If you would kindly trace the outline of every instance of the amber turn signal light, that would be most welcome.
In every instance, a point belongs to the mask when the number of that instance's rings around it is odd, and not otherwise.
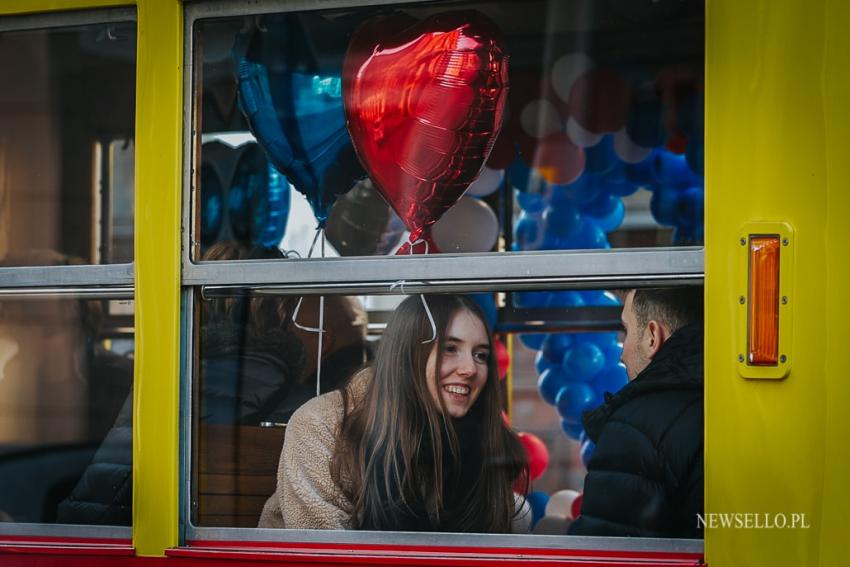
[[[776,366],[779,358],[779,299],[780,267],[780,236],[751,236],[749,242],[749,303],[747,336],[748,354],[748,364],[756,366]]]

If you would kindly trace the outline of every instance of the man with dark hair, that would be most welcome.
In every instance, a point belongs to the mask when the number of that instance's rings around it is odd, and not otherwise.
[[[569,534],[638,537],[703,537],[696,516],[703,513],[703,313],[702,287],[629,290],[625,296],[622,319],[626,334],[621,359],[625,365],[630,382],[615,394],[607,393],[601,406],[584,414],[583,422],[588,438],[597,445],[588,464],[581,515],[569,528]]]

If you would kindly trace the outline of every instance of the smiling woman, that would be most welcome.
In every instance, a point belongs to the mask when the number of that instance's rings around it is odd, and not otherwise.
[[[435,295],[423,300],[411,296],[397,308],[388,323],[373,366],[354,376],[347,388],[315,398],[300,408],[289,421],[280,464],[275,494],[268,500],[259,523],[263,527],[506,533],[531,520],[525,506],[517,504],[511,487],[517,479],[526,478],[527,463],[521,444],[500,418],[502,406],[491,333],[478,306],[465,296]]]

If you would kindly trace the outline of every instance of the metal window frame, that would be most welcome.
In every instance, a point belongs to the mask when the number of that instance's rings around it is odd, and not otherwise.
[[[346,258],[204,262],[192,260],[196,188],[195,157],[200,155],[201,134],[195,122],[194,26],[199,19],[258,15],[291,11],[418,3],[424,0],[327,0],[318,4],[310,0],[275,0],[263,1],[213,0],[187,3],[184,8],[184,153],[181,275],[183,289],[181,321],[181,456],[181,544],[210,540],[238,542],[266,542],[355,543],[401,545],[422,544],[424,534],[399,532],[370,532],[202,527],[192,524],[191,496],[193,359],[193,306],[197,293],[209,297],[243,293],[300,295],[321,294],[383,294],[400,292],[389,287],[403,280],[406,293],[563,289],[607,289],[679,285],[702,285],[704,278],[703,247],[681,247],[488,253],[401,257],[352,257]],[[607,550],[703,553],[703,540],[545,536],[539,535],[427,534],[429,544],[441,546],[566,549],[603,549]]]
[[[20,266],[0,267],[0,300],[33,300],[53,298],[69,299],[80,298],[128,299],[134,298],[134,262],[124,264],[56,266]],[[88,25],[128,22],[138,22],[136,7],[122,7],[48,12],[33,14],[0,16],[0,33],[26,31],[50,30]],[[99,526],[76,524],[38,523],[10,523],[0,523],[0,536],[24,536],[129,540],[132,536],[132,526]]]
[[[17,31],[33,31],[89,25],[115,23],[132,21],[136,22],[137,18],[135,6],[124,7],[102,8],[79,10],[3,16],[0,20],[0,32]]]
[[[65,538],[86,538],[113,539],[117,540],[128,539],[132,538],[132,527],[124,526],[99,526],[79,524],[16,523],[4,522],[0,526],[0,542],[3,536],[31,536]]]

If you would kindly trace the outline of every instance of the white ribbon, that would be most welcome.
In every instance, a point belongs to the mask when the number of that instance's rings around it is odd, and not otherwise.
[[[424,294],[420,294],[420,298],[432,329],[432,335],[430,339],[421,341],[421,344],[427,344],[435,341],[437,337],[437,333],[435,321],[425,298]],[[427,240],[419,239],[409,244],[408,254],[412,255],[414,246],[421,243],[425,244],[425,254],[429,254],[429,245]],[[405,294],[404,288],[405,280],[399,280],[390,285],[390,291],[393,291],[397,287],[399,287],[402,294]]]
[[[297,321],[297,317],[304,298],[302,295],[299,299],[293,312],[292,323],[299,329],[310,332],[318,333],[318,344],[316,378],[316,394],[318,397],[321,393],[321,366],[322,360],[323,338],[325,331],[323,327],[324,315],[324,296],[320,296],[319,307],[319,322],[318,327],[309,327],[301,325]],[[323,227],[317,227],[315,236],[308,252],[307,258],[311,257],[321,234],[321,257],[325,258],[325,236]]]

